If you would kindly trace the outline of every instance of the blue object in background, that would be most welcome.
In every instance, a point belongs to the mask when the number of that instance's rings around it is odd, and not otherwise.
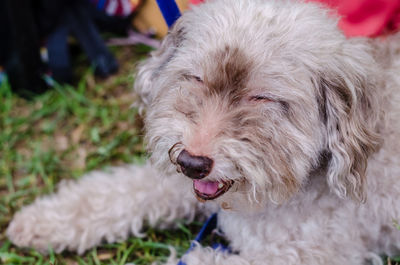
[[[175,22],[181,15],[181,14],[177,5],[175,1],[173,0],[157,0],[157,3],[162,14],[169,28],[170,27],[175,23]]]
[[[100,0],[99,2],[98,0],[97,7],[98,9],[103,10],[105,9],[106,1],[107,0]]]

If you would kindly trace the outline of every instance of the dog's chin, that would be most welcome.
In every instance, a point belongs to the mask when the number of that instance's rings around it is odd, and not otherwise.
[[[213,200],[221,196],[227,192],[232,186],[233,185],[233,181],[232,180],[226,181],[209,181],[197,180],[193,180],[193,189],[197,199],[202,202],[207,201]]]

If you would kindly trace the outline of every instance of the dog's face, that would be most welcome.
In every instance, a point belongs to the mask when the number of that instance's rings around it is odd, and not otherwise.
[[[232,1],[220,0],[206,4],[186,13],[179,20],[164,41],[161,49],[157,51],[140,67],[135,86],[146,108],[146,136],[154,164],[164,171],[178,170],[187,179],[192,179],[194,193],[200,200],[213,200],[227,193],[236,193],[257,201],[267,198],[280,202],[297,193],[315,171],[323,172],[332,190],[342,196],[349,194],[358,199],[363,199],[367,158],[376,148],[378,144],[376,125],[379,119],[378,98],[372,95],[377,83],[373,69],[375,63],[362,42],[346,40],[325,12],[315,5],[282,1],[268,1],[248,0]]]

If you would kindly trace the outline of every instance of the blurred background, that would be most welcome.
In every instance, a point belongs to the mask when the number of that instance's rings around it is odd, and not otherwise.
[[[196,223],[188,224],[178,221],[177,230],[161,231],[149,229],[146,238],[131,238],[122,243],[106,244],[92,250],[82,256],[67,252],[45,256],[31,249],[17,249],[6,239],[5,230],[14,213],[37,197],[54,191],[58,182],[64,179],[77,179],[90,170],[128,163],[141,163],[147,158],[142,140],[142,121],[135,108],[130,108],[136,97],[132,89],[135,65],[160,45],[160,40],[167,33],[168,28],[155,0],[0,0],[0,264],[26,264],[77,265],[124,264],[131,262],[139,265],[166,260],[169,254],[169,246],[174,246],[179,256],[185,252],[202,224]],[[322,3],[334,8],[341,17],[339,25],[348,37],[359,36],[373,37],[391,34],[399,28],[400,0],[308,0]],[[177,0],[181,12],[189,8],[191,4],[200,4],[203,0]],[[385,265],[400,262],[400,258],[385,258]]]
[[[167,28],[155,1],[127,0],[37,0],[33,1],[27,0],[18,1],[8,0],[1,0],[0,5],[0,32],[1,36],[0,49],[0,62],[1,80],[7,79],[15,93],[28,98],[48,90],[56,82],[60,84],[67,83],[72,84],[81,77],[75,70],[74,59],[80,55],[85,56],[96,76],[105,78],[117,72],[120,65],[111,51],[113,46],[129,46],[141,43],[154,48],[158,48],[158,41],[150,38],[155,37],[160,38],[166,34]],[[177,1],[181,9],[186,9],[188,5],[188,0]]]

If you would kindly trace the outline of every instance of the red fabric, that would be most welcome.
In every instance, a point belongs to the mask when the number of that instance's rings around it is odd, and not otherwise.
[[[347,36],[371,36],[371,37],[388,33],[400,29],[400,0],[306,0],[310,1],[322,3],[338,11],[338,14],[342,17],[339,22],[339,27],[344,31]],[[198,4],[205,1],[203,0],[191,0],[191,4]]]
[[[393,31],[399,28],[400,0],[308,0],[311,1],[323,3],[337,10],[339,14],[343,17],[339,22],[339,27],[349,36],[375,36],[388,33],[388,32]]]
[[[190,3],[195,5],[201,3],[205,1],[203,0],[191,0]]]
[[[140,0],[102,0],[104,1],[96,0],[91,0],[97,7],[99,9],[105,12],[110,16],[123,16],[121,17],[127,16],[134,12],[138,6],[140,2]]]

